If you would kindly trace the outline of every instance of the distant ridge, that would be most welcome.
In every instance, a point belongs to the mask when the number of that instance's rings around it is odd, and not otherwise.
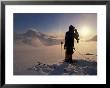
[[[88,40],[87,41],[87,42],[92,41],[97,41],[97,35],[95,35],[95,36]]]
[[[53,36],[50,36],[39,31],[34,29],[30,29],[28,30],[24,33],[20,34],[14,33],[14,42],[17,44],[22,44],[20,43],[25,44],[26,44],[34,46],[43,45],[49,46],[50,45],[56,45],[61,44],[59,43],[63,40],[61,39],[54,39],[57,37]]]

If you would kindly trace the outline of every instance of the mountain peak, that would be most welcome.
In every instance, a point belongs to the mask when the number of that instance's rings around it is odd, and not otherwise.
[[[31,28],[28,30],[35,32],[39,32],[37,29]]]
[[[26,36],[36,36],[37,32],[33,30],[29,29],[28,31],[23,34]]]

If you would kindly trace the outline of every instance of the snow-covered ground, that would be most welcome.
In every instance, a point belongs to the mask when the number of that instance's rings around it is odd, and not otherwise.
[[[28,68],[28,71],[34,75],[96,75],[97,73],[97,63],[93,61],[79,60],[75,60],[74,63],[70,64],[65,62],[61,63],[59,63],[51,65],[45,64],[39,62],[35,63],[37,64],[35,65],[30,68]],[[29,75],[28,72],[27,75]]]
[[[61,49],[61,45],[44,46],[44,45],[38,47],[34,47],[29,45],[23,45],[15,44],[14,47],[14,75],[96,75],[97,73],[97,57],[96,52],[97,54],[96,47],[96,42],[90,42],[92,43],[85,42],[81,42],[83,43],[75,44],[76,50],[74,54],[73,55],[73,61],[75,61],[75,63],[71,64],[66,63],[62,63],[65,57],[65,51],[62,46],[62,52]],[[84,55],[87,53],[92,53],[89,55]],[[82,54],[79,54],[80,53]]]

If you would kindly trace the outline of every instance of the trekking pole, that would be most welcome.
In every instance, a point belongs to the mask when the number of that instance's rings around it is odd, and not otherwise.
[[[63,42],[61,40],[61,58],[62,56],[62,48]]]

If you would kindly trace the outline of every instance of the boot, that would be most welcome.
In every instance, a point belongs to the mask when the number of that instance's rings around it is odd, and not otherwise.
[[[64,62],[69,62],[69,59],[65,59]]]
[[[73,63],[72,58],[69,58],[69,63]]]

